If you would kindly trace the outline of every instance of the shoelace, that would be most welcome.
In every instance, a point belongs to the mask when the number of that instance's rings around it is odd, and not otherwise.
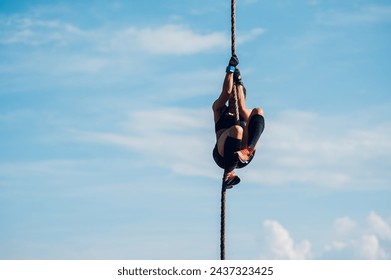
[[[244,155],[249,156],[251,156],[253,153],[253,151],[251,147],[247,147],[241,151]]]
[[[248,154],[251,155],[253,154],[253,150],[250,146],[248,147],[247,148]]]

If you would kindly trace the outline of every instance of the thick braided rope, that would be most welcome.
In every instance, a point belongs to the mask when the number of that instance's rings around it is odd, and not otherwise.
[[[236,54],[236,2],[235,0],[231,0],[231,45],[232,55]]]
[[[221,197],[221,218],[220,237],[220,258],[221,260],[225,260],[225,212],[226,194],[226,190],[225,186],[222,186]]]
[[[221,217],[220,230],[220,259],[225,261],[225,219],[226,197],[226,188],[223,184],[221,192],[221,212],[220,219]],[[236,33],[235,35],[236,29],[236,0],[231,0],[231,47],[232,55],[236,54]],[[239,124],[239,113],[238,98],[236,89],[236,85],[234,83],[233,87],[233,91],[235,103],[235,119]]]
[[[236,0],[231,0],[231,51],[232,55],[236,55]],[[236,87],[235,83],[233,86],[233,90],[235,105],[235,118],[238,124],[240,119],[239,115],[238,96],[236,88]]]

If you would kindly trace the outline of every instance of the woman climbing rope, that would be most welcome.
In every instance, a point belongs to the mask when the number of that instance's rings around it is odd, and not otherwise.
[[[223,187],[230,188],[240,182],[240,178],[234,172],[234,168],[242,168],[249,164],[253,158],[256,150],[256,145],[264,129],[265,124],[263,110],[259,108],[250,109],[246,107],[246,90],[243,84],[238,66],[239,61],[237,56],[233,54],[226,69],[226,73],[221,94],[213,104],[216,139],[216,144],[213,150],[213,157],[217,165],[224,169],[223,182]],[[236,112],[234,91],[236,88],[237,104],[239,116],[239,122],[236,121],[235,110]]]

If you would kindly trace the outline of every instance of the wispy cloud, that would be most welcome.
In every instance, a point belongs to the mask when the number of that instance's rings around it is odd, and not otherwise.
[[[245,33],[241,33],[237,38],[237,43],[239,44],[243,44],[247,42],[255,40],[258,37],[266,32],[266,30],[262,28],[255,28]]]
[[[29,110],[18,110],[14,111],[6,113],[5,112],[0,114],[0,122],[5,123],[13,123],[18,120],[23,120],[32,116],[33,116],[33,113]]]
[[[138,154],[139,162],[162,167],[173,171],[179,174],[215,177],[213,170],[214,165],[211,159],[211,151],[214,139],[213,138],[210,110],[200,109],[189,109],[165,108],[152,111],[135,111],[130,113],[129,119],[123,122],[123,131],[119,133],[98,132],[90,131],[81,131],[77,130],[73,131],[73,135],[78,140],[118,146],[128,149]]]
[[[138,28],[132,27],[116,32],[111,40],[111,47],[115,49],[119,47],[129,46],[136,47],[140,50],[154,54],[188,55],[212,50],[216,50],[228,46],[228,40],[224,33],[218,32],[214,32],[207,34],[196,33],[191,29],[185,26],[172,24],[154,28]]]
[[[317,19],[319,23],[335,26],[341,25],[348,26],[346,25],[365,24],[370,24],[382,22],[387,21],[391,21],[391,6],[387,5],[371,5],[369,6],[362,7],[354,11],[335,11],[335,10],[319,15]]]
[[[145,52],[153,54],[166,54],[185,55],[214,50],[219,50],[228,46],[228,37],[222,32],[197,33],[190,28],[182,25],[178,25],[170,24],[157,27],[123,27],[116,30],[110,30],[100,27],[94,29],[84,30],[80,27],[72,23],[59,20],[47,20],[34,18],[28,15],[12,15],[12,16],[0,18],[1,33],[0,34],[0,44],[7,45],[23,44],[35,46],[51,44],[62,46],[71,46],[83,42],[90,48],[111,51],[121,51],[132,52],[136,48],[138,52]]]
[[[88,36],[87,32],[82,30],[78,27],[70,23],[57,20],[48,20],[40,19],[19,15],[13,15],[8,17],[0,17],[0,24],[1,28],[0,37],[0,44],[10,45],[21,44],[36,46],[53,43],[61,45],[68,44],[73,40],[82,38]]]
[[[389,188],[389,176],[372,163],[378,162],[379,166],[387,165],[387,158],[391,156],[391,145],[387,139],[391,132],[391,124],[387,123],[372,125],[362,129],[360,125],[352,123],[343,117],[324,117],[312,113],[291,111],[280,114],[277,118],[267,119],[266,129],[261,139],[259,149],[255,158],[245,171],[246,181],[265,185],[274,186],[289,184],[297,184],[336,189],[369,188]],[[214,143],[212,114],[210,109],[157,108],[152,111],[134,111],[129,114],[129,118],[123,121],[121,131],[114,132],[96,131],[74,131],[73,135],[78,139],[123,147],[144,155],[142,159],[182,174],[205,176],[215,178],[217,171],[210,168],[215,165],[210,155]],[[197,160],[193,159],[197,154]]]
[[[39,257],[50,251],[50,257],[104,257],[107,251],[112,258],[124,256],[154,258],[158,247],[158,257],[215,256],[216,243],[213,236],[214,216],[222,170],[215,165],[211,154],[215,141],[211,103],[220,90],[229,46],[229,29],[221,20],[229,9],[228,3],[214,3],[216,14],[208,6],[199,8],[203,14],[188,16],[194,6],[184,1],[183,6],[156,2],[157,9],[151,12],[148,5],[120,1],[113,4],[61,4],[56,2],[39,1],[33,4],[11,6],[0,13],[0,46],[2,57],[0,64],[1,103],[0,124],[2,149],[0,167],[0,207],[8,213],[0,246],[9,248],[1,255],[6,258]],[[340,96],[342,104],[349,102],[348,98],[354,96],[355,100],[342,113],[333,107],[324,114],[323,98],[307,92],[291,93],[291,86],[301,82],[293,80],[288,83],[276,64],[258,71],[252,82],[265,81],[260,87],[265,93],[266,128],[255,158],[247,168],[237,171],[243,183],[236,191],[238,203],[248,203],[247,193],[254,199],[254,207],[269,207],[272,213],[281,202],[292,208],[297,200],[278,195],[279,189],[290,189],[318,195],[325,192],[338,196],[341,201],[348,200],[352,190],[357,201],[371,196],[371,205],[375,205],[375,199],[390,190],[391,129],[389,104],[383,104],[383,112],[365,105],[357,87],[386,89],[382,76],[376,70],[381,59],[373,56],[373,68],[358,85],[354,82],[355,74],[330,83],[329,91],[333,91],[340,86],[349,91]],[[318,242],[328,234],[319,228],[299,231],[293,221],[288,225],[269,216],[263,227],[273,245],[261,256],[288,259],[336,256],[356,258],[390,258],[390,220],[385,218],[389,209],[381,204],[363,221],[339,212],[347,209],[359,213],[369,205],[356,203],[350,208],[344,204],[332,210],[339,217],[327,225],[330,232],[326,241]],[[290,5],[299,20],[293,29],[277,21],[269,21],[270,28],[278,37],[270,36],[271,41],[288,42],[279,48],[277,63],[295,57],[300,60],[299,67],[314,69],[308,46],[320,47],[316,52],[335,58],[337,53],[328,47],[330,42],[340,38],[324,24],[356,25],[362,23],[375,25],[373,37],[383,36],[389,21],[389,6],[372,5],[351,11],[344,5],[329,3],[302,10],[303,5],[321,2],[307,0],[301,5]],[[253,25],[257,19],[242,17],[238,26],[238,42],[246,53],[255,52],[249,49],[266,31]],[[287,12],[281,1],[244,0],[241,4],[260,12],[275,11],[280,14]],[[279,101],[292,98],[313,111],[280,111],[287,103]],[[183,245],[194,239],[197,226],[202,231],[198,250],[183,250]],[[387,93],[374,92],[369,104],[387,103]],[[273,60],[277,44],[263,44],[262,54]],[[330,77],[324,63],[316,64],[314,77]],[[242,206],[238,208],[241,223],[253,220]],[[234,246],[252,246],[250,232]],[[311,16],[299,14],[308,12],[321,13],[315,26]],[[365,48],[362,44],[367,38],[356,37],[348,41]],[[260,204],[256,196],[271,193],[267,202]],[[277,83],[267,82],[267,78],[259,78],[267,71]],[[344,58],[352,68],[356,62],[348,55]],[[299,38],[300,43],[289,44],[289,38]],[[124,250],[120,242],[133,239]],[[252,63],[258,65],[259,59],[265,60],[256,54]],[[299,55],[290,53],[294,47],[301,50]],[[325,215],[314,218],[321,224]],[[275,91],[280,92],[272,98],[266,96]],[[359,112],[352,112],[358,105],[362,105]],[[131,222],[122,229],[124,219]],[[83,246],[86,237],[93,241]],[[193,233],[186,236],[180,228]],[[287,221],[293,213],[285,213]],[[191,227],[182,227],[187,221]],[[321,196],[320,202],[329,199]]]
[[[322,116],[312,113],[290,111],[282,113],[279,117],[268,120],[257,156],[260,160],[255,159],[254,166],[247,171],[246,175],[251,181],[275,185],[295,183],[335,188],[349,188],[372,187],[389,188],[390,177],[379,166],[388,166],[385,155],[391,155],[391,145],[387,139],[391,133],[391,123],[387,122],[374,124],[370,122],[364,127],[359,123],[351,122],[350,117],[338,116]]]
[[[341,218],[337,218],[334,222],[334,230],[339,234],[344,235],[348,234],[353,230],[356,225],[355,221],[348,217],[343,217]]]

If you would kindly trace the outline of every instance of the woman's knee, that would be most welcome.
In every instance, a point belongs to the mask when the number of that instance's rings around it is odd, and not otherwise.
[[[250,116],[250,117],[254,115],[259,115],[264,116],[264,112],[262,108],[254,108],[251,113]]]

